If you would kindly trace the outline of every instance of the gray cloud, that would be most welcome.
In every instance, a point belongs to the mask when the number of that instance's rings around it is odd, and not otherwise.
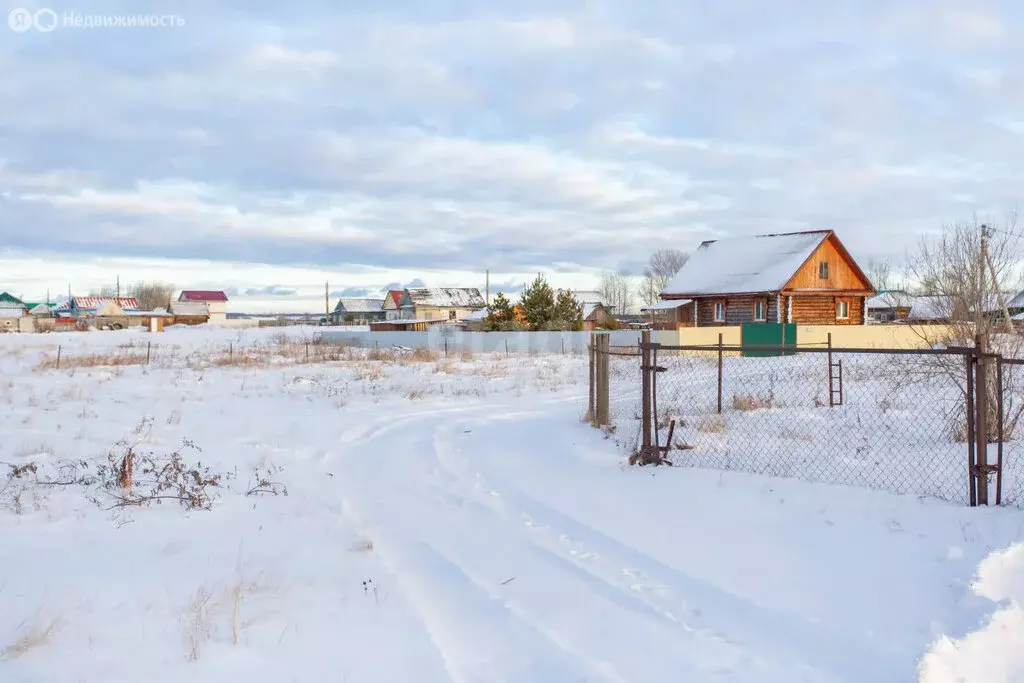
[[[371,267],[431,273],[444,270],[565,273],[637,267],[658,247],[692,248],[710,236],[833,227],[858,256],[901,256],[926,229],[979,212],[1001,213],[1018,202],[1024,139],[1024,50],[1013,40],[1024,12],[1006,0],[964,5],[951,0],[895,6],[880,0],[821,2],[790,0],[763,9],[739,2],[604,2],[599,12],[575,2],[522,2],[496,11],[492,3],[397,2],[376,9],[305,0],[288,5],[231,2],[177,5],[187,25],[173,29],[59,29],[50,34],[9,34],[0,46],[0,239],[23,252],[60,251],[72,257],[133,256],[349,269]],[[89,6],[91,14],[126,12],[125,5],[106,1]],[[172,13],[165,6],[132,5],[130,13]]]
[[[245,290],[244,295],[247,296],[294,296],[298,290],[282,287],[278,285],[272,285],[259,288],[250,288]]]

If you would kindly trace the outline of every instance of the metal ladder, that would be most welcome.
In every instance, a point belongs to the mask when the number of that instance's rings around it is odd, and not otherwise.
[[[843,405],[843,383],[842,360],[832,362],[831,353],[829,355],[829,390],[830,396],[829,403],[830,407],[839,406]]]

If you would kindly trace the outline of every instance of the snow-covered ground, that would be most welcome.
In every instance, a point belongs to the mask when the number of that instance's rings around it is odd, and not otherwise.
[[[730,472],[685,468],[631,469],[612,440],[581,422],[586,400],[586,358],[570,355],[431,356],[423,352],[341,349],[315,344],[313,328],[238,331],[196,328],[155,334],[132,332],[0,336],[0,625],[0,682],[213,681],[573,682],[578,681],[841,681],[1010,682],[1024,677],[1024,512],[1010,508],[971,509],[910,496]],[[120,487],[118,467],[130,451],[135,460],[132,492]],[[211,495],[211,509],[185,509],[176,499],[184,494],[201,507]],[[163,504],[123,505],[152,494]]]

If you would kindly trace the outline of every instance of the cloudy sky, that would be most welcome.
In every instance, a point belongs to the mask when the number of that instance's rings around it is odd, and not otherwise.
[[[234,309],[320,310],[325,280],[333,292],[355,294],[420,281],[432,286],[482,286],[488,268],[493,289],[512,289],[540,270],[560,286],[591,287],[602,270],[640,267],[654,249],[692,249],[702,239],[774,231],[833,228],[859,258],[901,257],[920,236],[945,222],[1008,212],[1020,199],[1024,152],[1024,45],[1019,39],[1024,10],[1010,0],[775,0],[644,0],[383,0],[379,3],[344,0],[204,0],[125,3],[51,0],[22,7],[52,9],[62,18],[53,32],[0,30],[0,289],[36,297],[140,279],[231,290]],[[184,26],[84,28],[63,25],[63,16],[151,13],[183,18]]]

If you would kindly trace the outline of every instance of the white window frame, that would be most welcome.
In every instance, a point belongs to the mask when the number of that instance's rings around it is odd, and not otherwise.
[[[850,320],[850,302],[844,299],[836,301],[836,320]],[[845,307],[845,315],[841,314],[842,307]]]
[[[724,301],[715,301],[713,304],[713,320],[717,323],[719,322],[724,323],[726,320],[726,305]],[[721,316],[719,316],[719,310],[721,310]]]
[[[767,322],[767,301],[764,299],[755,299],[753,306],[753,318],[755,322]],[[758,307],[762,308],[759,316],[758,314]]]

